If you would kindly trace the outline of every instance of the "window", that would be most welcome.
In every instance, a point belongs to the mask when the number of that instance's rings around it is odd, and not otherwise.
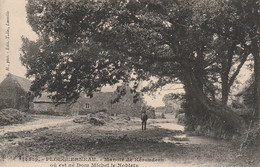
[[[86,103],[86,109],[89,109],[90,108],[90,104],[88,103]]]

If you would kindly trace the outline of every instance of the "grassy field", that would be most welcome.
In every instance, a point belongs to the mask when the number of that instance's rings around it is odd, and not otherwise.
[[[149,166],[153,165],[158,166],[162,165],[167,166],[224,166],[228,167],[233,166],[259,166],[259,153],[257,150],[238,153],[239,145],[229,141],[222,141],[217,144],[212,142],[205,143],[202,139],[200,143],[195,144],[172,142],[167,143],[162,139],[183,135],[184,131],[171,129],[171,130],[158,127],[155,125],[159,123],[170,124],[176,124],[173,119],[153,119],[148,120],[148,129],[142,132],[140,119],[135,118],[130,119],[123,117],[119,117],[97,116],[97,118],[104,121],[104,125],[97,126],[89,123],[89,117],[77,117],[69,118],[49,116],[37,118],[34,122],[28,123],[32,128],[35,123],[36,128],[18,131],[14,128],[0,136],[0,157],[3,165],[8,166],[14,162],[26,161],[27,165],[33,161],[42,161],[46,162],[46,158],[53,158],[76,157],[94,157],[99,162],[103,161],[107,162],[120,161],[125,164],[121,167],[127,167],[128,160],[132,159],[132,167],[136,163],[141,162],[141,166]],[[54,122],[43,126],[42,118]],[[14,127],[22,129],[22,126],[27,126],[22,124]],[[97,167],[105,167],[97,164]],[[83,163],[81,167],[85,167]],[[7,129],[9,127],[2,127]],[[7,165],[7,159],[9,164]]]

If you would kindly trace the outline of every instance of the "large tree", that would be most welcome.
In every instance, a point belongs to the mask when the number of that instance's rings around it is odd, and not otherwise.
[[[249,53],[237,54],[238,50],[243,50],[245,46],[243,41],[245,37],[244,32],[240,31],[239,22],[240,17],[229,1],[199,0],[184,1],[170,0],[152,1],[148,0],[112,1],[97,0],[93,1],[85,1],[81,0],[71,1],[28,0],[27,9],[28,21],[32,28],[39,36],[39,40],[35,42],[23,39],[22,55],[21,60],[27,68],[27,75],[34,78],[32,89],[37,96],[44,90],[52,93],[54,99],[59,100],[63,99],[70,100],[76,100],[82,90],[90,95],[95,90],[107,84],[114,84],[120,81],[128,82],[136,80],[135,89],[139,81],[148,80],[152,77],[158,78],[157,82],[151,85],[150,89],[177,81],[183,83],[187,99],[191,110],[187,111],[187,115],[214,115],[220,118],[222,124],[234,132],[243,125],[243,121],[225,105],[229,90]],[[218,103],[215,97],[218,83],[222,83],[222,104]],[[235,69],[231,70],[231,66],[237,64]]]

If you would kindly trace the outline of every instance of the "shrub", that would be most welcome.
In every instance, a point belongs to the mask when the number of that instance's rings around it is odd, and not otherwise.
[[[6,109],[4,109],[0,110],[0,126],[4,126],[7,125],[23,123],[29,120],[30,118],[24,113],[16,109],[10,108]]]

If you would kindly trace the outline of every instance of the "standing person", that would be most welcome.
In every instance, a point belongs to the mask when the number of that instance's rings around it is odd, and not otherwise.
[[[142,131],[145,130],[146,130],[146,125],[148,118],[147,113],[146,115],[146,111],[143,111],[141,115],[142,125]]]

